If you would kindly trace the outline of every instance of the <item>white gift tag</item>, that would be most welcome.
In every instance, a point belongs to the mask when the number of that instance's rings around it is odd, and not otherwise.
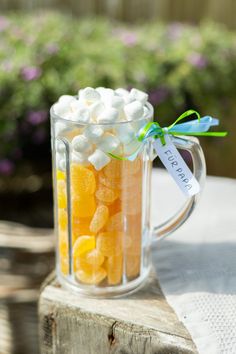
[[[177,184],[184,194],[188,196],[192,196],[200,192],[200,186],[198,182],[187,165],[171,140],[170,136],[166,135],[165,136],[166,145],[162,145],[160,139],[155,139],[153,143],[155,149],[160,159]]]

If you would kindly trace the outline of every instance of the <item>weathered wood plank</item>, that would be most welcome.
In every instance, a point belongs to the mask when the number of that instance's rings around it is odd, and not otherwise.
[[[41,354],[106,354],[110,353],[139,354],[193,354],[197,352],[189,334],[165,300],[160,289],[156,276],[152,274],[143,288],[137,292],[124,298],[112,299],[94,299],[71,293],[59,286],[56,280],[51,278],[43,288],[40,298],[39,310],[40,318]]]

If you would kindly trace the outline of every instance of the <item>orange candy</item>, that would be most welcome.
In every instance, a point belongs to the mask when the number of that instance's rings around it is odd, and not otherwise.
[[[108,283],[111,285],[116,285],[120,283],[122,278],[123,266],[123,258],[122,253],[121,255],[108,257],[106,265],[107,269],[107,271]]]
[[[68,257],[61,257],[60,260],[60,269],[63,274],[66,275],[69,273],[69,266]]]
[[[111,256],[119,255],[122,251],[122,244],[123,234],[116,232],[103,232],[98,235],[97,240],[97,248],[103,255],[108,257]]]
[[[135,255],[129,254],[126,258],[126,274],[128,278],[133,278],[137,277],[140,273],[141,258],[140,254],[133,254]]]
[[[103,170],[106,177],[110,180],[114,179],[115,178],[121,178],[122,172],[122,161],[116,159],[112,159],[110,163],[105,166]]]
[[[99,205],[96,210],[96,211],[93,216],[92,220],[90,224],[90,231],[96,233],[102,229],[105,225],[107,222],[109,215],[109,210],[107,206],[103,205]]]
[[[72,163],[71,168],[71,180],[72,194],[79,195],[90,195],[94,194],[96,186],[96,182],[94,174],[91,170],[81,165]]]
[[[107,274],[104,268],[101,267],[95,271],[89,272],[90,271],[78,270],[75,274],[76,278],[81,282],[85,284],[89,284],[91,285],[98,284],[103,280],[104,280]]]
[[[56,176],[57,180],[65,180],[66,178],[65,172],[61,171],[62,170],[57,170]]]
[[[118,198],[119,194],[117,190],[111,189],[104,186],[100,185],[95,194],[97,199],[102,202],[108,203],[112,203]]]
[[[121,180],[118,178],[109,178],[105,176],[101,171],[99,174],[99,175],[98,179],[100,184],[102,184],[107,187],[109,188],[118,189],[121,187]]]
[[[66,184],[64,180],[58,180],[57,185],[57,196],[58,208],[66,208],[67,204],[66,188]]]
[[[67,227],[68,221],[67,212],[63,209],[58,209],[58,222],[59,228],[61,231],[65,231]]]
[[[80,258],[77,258],[75,261],[74,266],[75,270],[79,270],[81,269],[87,272],[91,272],[96,270],[102,265],[104,261],[104,256],[96,249],[94,249],[80,256]]]
[[[91,235],[94,234],[90,232],[90,228],[89,227],[91,220],[91,218],[78,218],[74,216],[72,216],[72,230],[73,244],[78,237],[78,236],[87,235]]]
[[[68,257],[68,241],[67,234],[66,232],[62,232],[60,233],[59,234],[59,248],[60,256],[67,257]]]
[[[124,216],[122,212],[118,212],[109,218],[106,228],[109,231],[118,231],[122,232],[124,228]]]
[[[79,237],[78,238],[75,243],[73,247],[73,255],[74,259],[75,259],[85,253],[95,248],[95,237],[93,236],[84,235]]]
[[[73,193],[72,196],[72,217],[81,218],[85,218],[92,217],[95,212],[96,208],[96,204],[94,196],[90,195],[85,196],[83,195],[79,195],[73,196]]]
[[[127,160],[123,161],[123,171],[122,169],[123,176],[131,175],[136,174],[139,170],[140,172],[141,166],[141,160],[138,156],[134,161],[131,161]]]

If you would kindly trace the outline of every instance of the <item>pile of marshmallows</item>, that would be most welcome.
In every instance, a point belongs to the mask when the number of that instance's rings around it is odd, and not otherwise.
[[[66,120],[81,124],[82,132],[71,140],[72,152],[72,162],[78,163],[84,165],[92,164],[96,170],[100,170],[112,160],[106,153],[128,155],[134,152],[138,147],[140,143],[137,141],[136,134],[141,127],[145,124],[149,115],[149,110],[146,106],[148,96],[145,92],[135,89],[127,90],[120,88],[113,90],[109,88],[100,87],[95,89],[89,87],[79,90],[77,98],[69,95],[64,95],[60,97],[57,103],[53,106],[53,110],[56,115]],[[65,170],[66,166],[66,162],[63,156],[66,149],[64,143],[59,139],[56,144],[57,158],[57,164],[60,169]],[[68,127],[67,123],[59,121],[55,123],[55,134],[58,139]]]

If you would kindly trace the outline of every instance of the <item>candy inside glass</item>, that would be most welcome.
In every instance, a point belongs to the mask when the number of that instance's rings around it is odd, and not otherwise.
[[[51,107],[51,125],[53,168],[55,223],[57,238],[57,256],[56,265],[58,279],[62,285],[72,290],[91,296],[119,296],[135,290],[148,276],[151,265],[151,248],[152,238],[157,240],[173,232],[185,222],[194,210],[198,196],[191,196],[177,213],[166,221],[152,230],[150,226],[150,201],[151,173],[153,149],[151,140],[146,142],[134,161],[121,160],[110,156],[102,151],[111,137],[113,142],[116,135],[119,139],[119,144],[112,154],[125,157],[133,153],[140,145],[135,136],[140,128],[153,119],[153,107],[146,102],[146,113],[141,119],[130,121],[102,124],[83,124],[59,117]],[[205,162],[201,147],[195,138],[178,138],[174,137],[172,141],[177,148],[186,150],[191,154],[193,162],[193,174],[202,187],[205,177]],[[82,135],[89,137],[89,149],[83,154],[76,153],[74,144],[75,138]]]
[[[151,147],[148,142],[134,161],[121,160],[107,156],[109,160],[103,168],[96,169],[93,164],[73,152],[73,137],[84,134],[91,127],[102,129],[104,136],[120,134],[121,143],[115,152],[120,156],[124,156],[135,151],[139,145],[134,135],[127,145],[131,128],[135,134],[142,126],[153,118],[153,109],[151,105],[147,104],[146,116],[136,121],[110,124],[80,124],[57,116],[51,107],[51,122],[55,219],[55,227],[57,235],[57,275],[61,283],[70,288],[89,295],[116,296],[133,290],[138,287],[147,276],[150,269],[150,246],[151,242],[150,225],[150,203],[149,196],[151,165]],[[100,147],[99,143],[94,138],[93,145],[93,151]]]

